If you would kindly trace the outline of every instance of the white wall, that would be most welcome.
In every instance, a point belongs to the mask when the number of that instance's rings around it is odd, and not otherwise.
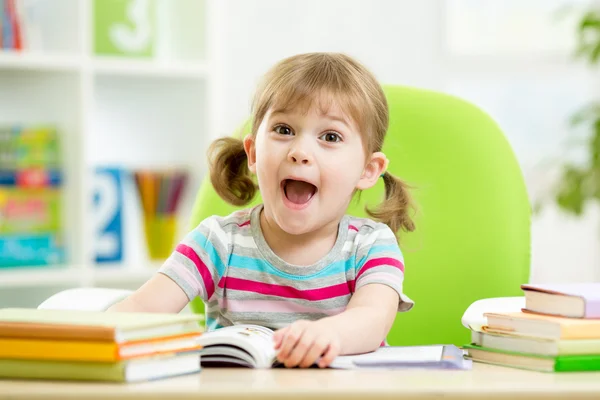
[[[562,141],[569,135],[565,119],[581,104],[593,96],[597,81],[579,66],[570,64],[566,53],[572,41],[566,25],[549,25],[549,4],[559,5],[559,0],[505,0],[503,6],[487,15],[513,14],[507,30],[493,24],[502,22],[493,18],[487,22],[477,15],[471,21],[484,21],[477,28],[479,35],[470,35],[468,15],[461,11],[458,15],[463,19],[452,32],[463,36],[447,36],[452,5],[460,4],[476,8],[483,5],[498,4],[497,0],[266,0],[226,0],[224,6],[228,21],[222,28],[225,45],[221,50],[224,114],[218,130],[220,134],[230,133],[248,114],[251,94],[259,76],[277,60],[296,53],[312,51],[340,51],[356,57],[370,68],[382,82],[416,86],[453,93],[471,100],[490,113],[504,129],[522,165],[532,198],[536,198],[546,191],[550,167],[539,164],[549,157],[563,154]],[[598,250],[600,221],[594,208],[582,219],[574,219],[550,207],[534,219],[532,230],[532,281],[600,280],[600,255]],[[487,54],[469,54],[488,39]],[[462,38],[464,43],[459,49],[458,40]],[[556,161],[550,160],[550,166],[557,166]],[[474,42],[464,42],[465,36]]]

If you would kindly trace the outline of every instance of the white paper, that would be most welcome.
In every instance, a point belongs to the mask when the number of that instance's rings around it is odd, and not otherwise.
[[[396,362],[400,363],[421,362],[436,362],[441,360],[443,351],[443,345],[435,346],[427,346],[383,347],[371,353],[356,355],[338,356],[330,366],[332,368],[343,368],[345,369],[356,368],[354,364],[357,360],[363,363],[387,363]]]

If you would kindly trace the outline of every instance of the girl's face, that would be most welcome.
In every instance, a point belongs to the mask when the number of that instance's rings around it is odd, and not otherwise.
[[[308,112],[269,110],[263,119],[255,137],[248,136],[244,142],[250,169],[257,177],[265,212],[281,229],[290,234],[302,234],[312,232],[332,223],[337,224],[346,211],[355,189],[366,189],[374,185],[388,163],[383,153],[373,153],[367,157],[361,135],[355,123],[337,105],[332,104],[325,114],[316,106],[311,107]]]

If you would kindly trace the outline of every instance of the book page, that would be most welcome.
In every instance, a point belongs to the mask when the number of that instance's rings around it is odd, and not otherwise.
[[[332,368],[350,369],[359,367],[357,364],[364,365],[370,365],[397,363],[397,364],[412,363],[416,363],[439,362],[442,358],[443,350],[444,346],[440,345],[432,346],[414,346],[398,347],[392,346],[379,348],[374,352],[356,355],[338,356],[330,366]]]
[[[199,337],[197,343],[205,347],[212,346],[221,346],[225,345],[236,346],[245,350],[250,354],[255,361],[255,367],[260,368],[267,368],[271,367],[276,357],[276,351],[274,347],[273,337],[274,333],[271,329],[255,325],[237,325],[218,329],[211,332],[205,333]]]

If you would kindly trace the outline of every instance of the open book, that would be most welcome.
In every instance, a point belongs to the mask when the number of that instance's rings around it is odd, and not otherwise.
[[[264,327],[253,325],[236,325],[201,334],[197,343],[204,347],[200,351],[200,362],[203,367],[227,367],[271,368],[283,366],[277,361],[273,338],[274,331]],[[342,369],[377,368],[390,369],[415,367],[419,368],[464,369],[470,369],[470,360],[464,359],[462,350],[452,345],[430,345],[426,346],[384,347],[370,353],[337,357],[329,368]]]
[[[203,347],[200,351],[200,362],[203,367],[231,366],[255,368],[271,368],[276,362],[276,353],[273,340],[274,331],[268,328],[255,325],[235,325],[204,333],[197,339],[197,343]]]

